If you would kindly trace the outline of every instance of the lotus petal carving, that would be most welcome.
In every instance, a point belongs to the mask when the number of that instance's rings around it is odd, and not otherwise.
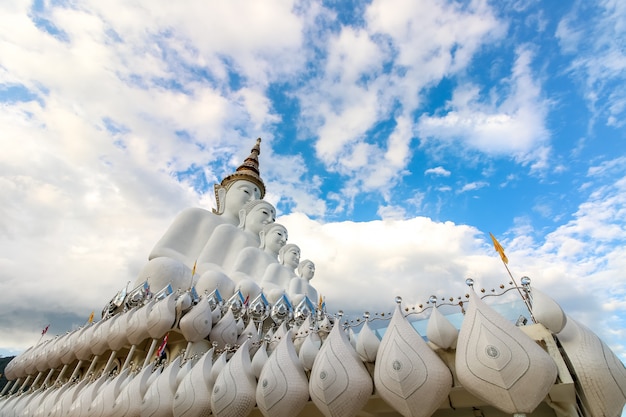
[[[210,405],[211,401],[212,385],[210,378],[211,371],[213,364],[213,356],[214,350],[210,349],[194,364],[190,372],[187,373],[179,385],[174,397],[173,408],[173,413],[174,417],[202,417],[210,415],[211,411]]]
[[[377,353],[380,345],[380,341],[369,325],[369,324],[366,320],[362,329],[358,334],[356,342],[356,350],[360,357],[364,362],[369,362],[371,363],[375,362]]]
[[[334,327],[318,353],[312,369],[309,384],[309,391],[312,400],[320,411],[327,417],[353,417],[363,408],[372,392],[373,383],[368,372],[338,322]]]
[[[211,307],[206,298],[202,297],[199,302],[188,311],[180,320],[179,326],[185,339],[190,342],[196,342],[207,337],[211,331],[212,327],[212,322]]]
[[[378,393],[388,404],[405,417],[426,417],[432,415],[448,395],[452,386],[452,377],[448,368],[438,356],[432,350],[403,315],[399,303],[379,347],[374,374],[374,382]]]
[[[545,397],[554,383],[557,375],[557,367],[551,357],[534,341],[513,324],[501,316],[481,300],[474,292],[470,292],[469,306],[460,330],[455,361],[457,376],[461,384],[472,394],[506,413],[531,413]]]
[[[458,331],[450,321],[441,313],[437,307],[434,307],[428,321],[426,333],[428,340],[443,349],[450,349],[455,347],[458,337]]]
[[[218,376],[213,388],[211,400],[211,408],[214,414],[218,417],[245,417],[251,412],[255,405],[256,401],[256,380],[252,372],[249,351],[248,340],[235,352],[232,358],[228,361]]]
[[[288,331],[282,339],[266,363],[260,375],[256,393],[257,406],[265,417],[290,417],[298,415],[307,403],[309,396],[308,380],[300,362],[293,344],[291,331]]]

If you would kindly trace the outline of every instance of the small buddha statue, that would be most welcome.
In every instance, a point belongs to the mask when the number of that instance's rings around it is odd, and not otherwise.
[[[295,270],[298,266],[300,261],[300,248],[295,244],[287,244],[280,249],[278,257],[279,263],[268,265],[261,280],[260,284],[269,302],[272,303],[276,302],[282,295],[288,291],[290,282],[293,278],[297,278]]]
[[[242,294],[245,296],[249,295],[251,299],[258,295],[261,291],[259,284],[268,266],[274,264],[278,264],[278,255],[282,247],[286,245],[288,237],[287,229],[279,223],[267,224],[260,233],[260,239],[261,243],[258,248],[249,247],[242,250],[239,254],[232,269],[229,274],[231,278],[237,285],[237,289],[241,290]]]
[[[310,283],[315,273],[315,264],[310,260],[306,259],[301,261],[297,268],[298,276],[291,279],[289,284],[288,295],[293,305],[297,305],[306,295],[314,304],[317,300],[318,292]]]

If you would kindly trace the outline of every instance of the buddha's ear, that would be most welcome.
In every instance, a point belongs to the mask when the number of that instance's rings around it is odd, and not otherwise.
[[[216,201],[217,209],[213,209],[213,213],[220,215],[224,212],[225,206],[226,192],[226,188],[218,184],[214,184],[214,190]]]
[[[239,212],[239,222],[240,220],[238,227],[242,229],[244,229],[246,218],[246,212],[244,209],[240,209]]]
[[[265,247],[265,231],[263,230],[262,229],[259,233],[260,240],[260,244],[259,248],[262,249],[266,248]]]

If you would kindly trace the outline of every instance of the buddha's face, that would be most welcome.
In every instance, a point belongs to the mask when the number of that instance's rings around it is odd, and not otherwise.
[[[291,267],[295,269],[299,265],[300,257],[300,251],[298,247],[292,246],[284,252],[283,257],[283,264]]]
[[[236,215],[246,202],[254,200],[260,199],[261,195],[259,187],[250,181],[244,180],[239,180],[234,182],[226,192],[225,205],[225,211]]]
[[[312,279],[315,273],[315,265],[311,262],[307,262],[306,264],[302,266],[300,273],[301,273],[301,277],[310,280]]]
[[[277,254],[282,247],[286,244],[288,237],[287,231],[283,226],[278,226],[272,228],[265,237],[265,247],[272,252]]]
[[[262,203],[257,205],[250,211],[246,217],[246,229],[249,230],[255,234],[257,234],[262,230],[265,225],[275,222],[275,217],[276,213],[274,208],[269,204],[264,204]]]

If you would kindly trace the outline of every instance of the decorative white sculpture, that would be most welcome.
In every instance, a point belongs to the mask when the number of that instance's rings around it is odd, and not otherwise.
[[[254,355],[251,362],[252,371],[257,379],[260,378],[261,373],[268,359],[267,347],[267,343],[264,341]]]
[[[0,417],[128,417],[147,416],[204,417],[210,414],[220,417],[323,415],[327,417],[388,416],[399,414],[414,417],[454,414],[475,416],[486,403],[508,413],[527,413],[536,408],[537,415],[618,417],[626,401],[626,369],[615,354],[590,330],[567,318],[556,302],[537,290],[530,291],[529,279],[522,279],[523,289],[532,296],[533,316],[539,324],[518,328],[488,307],[473,292],[460,333],[435,307],[427,323],[427,344],[408,322],[398,307],[389,324],[382,313],[376,325],[366,312],[366,323],[356,336],[354,321],[340,323],[341,315],[328,315],[323,301],[316,307],[317,291],[311,285],[316,266],[309,260],[298,263],[300,252],[296,245],[286,245],[287,229],[274,223],[275,209],[262,199],[265,189],[258,173],[259,142],[242,166],[216,186],[217,210],[188,209],[182,212],[155,247],[132,292],[123,289],[104,307],[102,320],[51,340],[43,340],[11,361],[4,371],[10,382],[0,393]],[[169,331],[166,357],[155,358],[154,349],[165,333]],[[387,326],[382,342],[370,326]],[[455,386],[450,393],[451,371],[456,375]],[[161,363],[172,360],[165,369]],[[373,397],[374,378],[377,392]]]
[[[231,271],[239,253],[246,247],[260,247],[260,233],[266,225],[275,222],[276,211],[272,204],[264,200],[252,200],[244,204],[239,213],[240,225],[224,224],[218,225],[197,258],[197,272],[201,274],[208,270]]]
[[[92,402],[88,407],[88,412],[91,417],[103,417],[111,415],[113,411],[112,407],[116,399],[120,394],[122,390],[130,381],[130,374],[131,368],[126,368],[103,387],[97,394]],[[70,409],[70,415],[76,415],[71,412],[74,411]]]
[[[191,370],[183,379],[179,385],[175,395],[172,409],[174,417],[197,417],[208,416],[210,412],[212,385],[209,379],[213,362],[214,349],[210,349],[194,364]]]
[[[568,319],[559,304],[546,294],[534,287],[531,292],[532,296],[532,308],[533,316],[537,322],[543,324],[547,329],[556,334],[560,332],[565,326]]]
[[[269,265],[278,264],[278,254],[281,248],[287,243],[288,235],[287,229],[282,225],[278,223],[273,223],[265,226],[260,233],[260,246],[256,248],[251,247],[243,249],[238,255],[232,270],[229,274],[230,278],[237,284],[235,289],[251,299],[255,298],[261,291],[259,284],[263,276]]]
[[[269,302],[274,304],[288,290],[291,280],[298,277],[295,272],[300,260],[300,248],[294,244],[287,244],[280,248],[278,255],[279,263],[273,263],[267,266],[261,279],[260,285],[266,295]]]
[[[428,417],[433,414],[446,398],[452,386],[452,376],[448,368],[432,350],[406,319],[402,313],[400,302],[398,302],[393,316],[378,349],[374,374],[374,381],[377,392],[390,406],[406,417]]]
[[[315,303],[318,298],[318,292],[310,283],[315,273],[315,265],[311,260],[305,259],[299,263],[297,268],[298,276],[292,278],[289,282],[287,293],[293,304],[296,305],[306,296]]]
[[[469,307],[466,314],[458,337],[455,364],[458,379],[468,392],[507,413],[531,413],[546,396],[554,383],[557,375],[557,368],[553,359],[531,339],[512,323],[506,320],[481,300],[474,292],[470,291]]]
[[[426,336],[430,342],[443,349],[451,349],[455,347],[458,336],[458,331],[454,326],[439,310],[435,305],[428,321]]]
[[[175,269],[177,265],[184,265],[190,271],[213,232],[221,224],[237,225],[239,221],[239,212],[245,203],[251,200],[262,199],[265,193],[265,187],[259,174],[258,161],[261,140],[257,139],[256,145],[252,148],[250,156],[237,168],[236,172],[224,178],[219,185],[215,184],[215,193],[217,205],[217,210],[210,211],[199,208],[190,208],[182,211],[175,219],[163,236],[154,247],[149,256],[149,262],[139,275],[136,281],[137,285],[147,279],[153,291],[158,291],[171,282],[173,289],[184,288],[180,285],[185,283],[185,277],[181,277],[178,283],[171,274],[166,275],[157,273],[162,269]],[[153,262],[157,264],[158,268],[150,267]]]
[[[226,313],[212,328],[209,334],[209,340],[217,344],[218,347],[223,348],[227,345],[234,345],[237,341],[238,334],[236,325],[236,321],[232,312],[233,311],[229,309]]]
[[[626,402],[626,369],[621,361],[608,347],[605,343],[594,334],[591,330],[569,317],[566,324],[559,334],[559,339],[579,380],[580,388],[585,394],[582,400],[588,409],[591,416],[621,416]]]
[[[249,351],[246,341],[235,353],[220,372],[214,385],[211,400],[211,407],[213,414],[217,417],[245,417],[251,412],[255,405],[256,401],[256,379],[252,372]]]
[[[361,359],[365,362],[374,363],[376,359],[377,353],[380,346],[380,341],[371,328],[368,321],[365,321],[362,328],[357,337],[355,349],[359,355]]]
[[[365,405],[373,391],[373,382],[367,370],[348,340],[347,336],[339,323],[335,324],[329,336],[322,346],[314,362],[309,381],[309,391],[312,400],[320,411],[327,417],[354,417]]]
[[[308,381],[297,355],[293,344],[291,331],[288,331],[270,356],[259,377],[256,393],[257,406],[265,417],[288,417],[297,416],[307,403],[309,396]]]
[[[178,215],[170,227],[154,247],[148,258],[167,257],[178,260],[190,267],[194,264],[200,252],[216,227],[221,224],[229,223],[235,225],[239,223],[239,211],[244,203],[253,199],[262,199],[265,193],[265,187],[259,175],[258,164],[258,156],[260,152],[260,139],[258,139],[250,154],[236,172],[223,179],[220,185],[215,185],[215,195],[218,208],[212,213],[204,209],[194,208],[185,210]]]
[[[196,305],[180,319],[179,326],[185,339],[190,342],[197,342],[205,338],[209,335],[212,328],[211,306],[208,302],[205,295],[202,295]]]
[[[191,362],[186,362],[185,364],[181,364],[182,357],[178,356],[168,365],[154,382],[149,387],[144,396],[141,406],[141,417],[171,417],[173,408],[174,398],[179,383],[191,369]]]
[[[217,288],[224,296],[229,297],[235,292],[235,282],[227,275],[227,271],[232,271],[240,253],[246,248],[257,249],[260,245],[260,235],[264,227],[275,222],[275,208],[269,203],[263,200],[253,200],[246,203],[240,211],[240,222],[239,226],[228,224],[219,225],[215,230],[199,256],[197,264],[197,271],[200,276],[195,285],[198,291],[211,291]]]
[[[153,306],[148,315],[147,322],[147,329],[150,336],[154,339],[160,339],[173,327],[176,317],[176,293],[171,293],[163,299],[157,301]]]
[[[146,366],[136,375],[132,379],[122,390],[116,399],[113,405],[113,412],[112,417],[136,416],[140,415],[143,398],[152,382],[161,374],[162,367],[159,367],[154,373],[151,366]]]

